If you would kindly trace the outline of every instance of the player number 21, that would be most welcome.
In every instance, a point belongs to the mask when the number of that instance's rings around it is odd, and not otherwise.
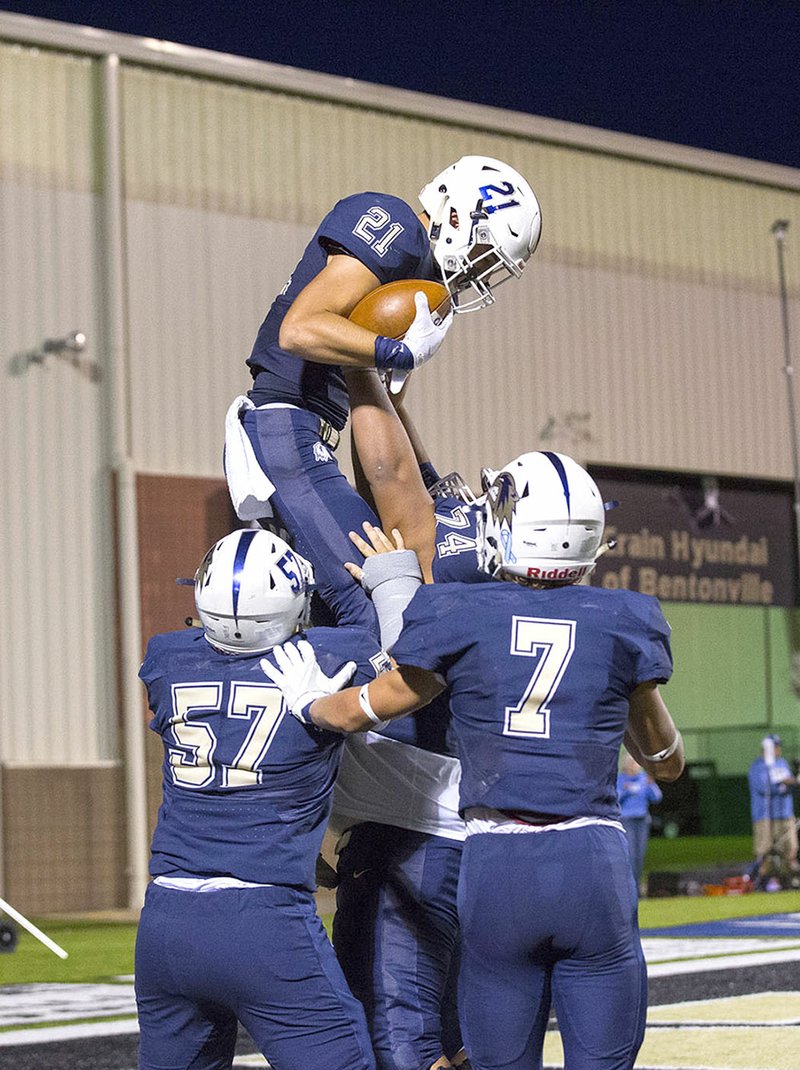
[[[383,257],[392,243],[404,230],[403,225],[397,222],[392,222],[391,217],[387,211],[379,206],[373,206],[366,213],[362,215],[353,229],[353,233],[367,243],[379,257]]]
[[[513,616],[510,652],[513,655],[538,659],[524,694],[517,705],[505,709],[504,735],[550,738],[550,704],[575,650],[575,621]]]

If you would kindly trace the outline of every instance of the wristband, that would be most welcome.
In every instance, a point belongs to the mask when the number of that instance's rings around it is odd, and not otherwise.
[[[674,739],[669,746],[653,755],[647,755],[643,753],[642,757],[646,760],[653,763],[659,763],[665,761],[675,753],[682,739],[681,733],[677,731]]]
[[[358,697],[360,706],[363,712],[373,724],[379,725],[383,725],[385,722],[375,714],[370,702],[368,694],[368,684],[365,684],[360,688]]]
[[[410,372],[414,370],[414,355],[404,342],[378,334],[375,339],[374,350],[374,361],[376,369],[383,371],[396,369]]]

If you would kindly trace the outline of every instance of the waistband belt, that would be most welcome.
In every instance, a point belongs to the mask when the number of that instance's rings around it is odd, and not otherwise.
[[[320,417],[319,420],[320,426],[319,430],[321,441],[335,452],[339,444],[341,437],[341,433],[326,420]]]

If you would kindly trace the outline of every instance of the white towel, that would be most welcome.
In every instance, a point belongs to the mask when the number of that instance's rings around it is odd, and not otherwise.
[[[240,418],[242,412],[256,407],[248,397],[242,395],[235,398],[226,414],[225,429],[224,467],[231,499],[238,518],[247,521],[259,519],[273,514],[268,501],[276,489],[258,463],[250,441],[245,431]]]

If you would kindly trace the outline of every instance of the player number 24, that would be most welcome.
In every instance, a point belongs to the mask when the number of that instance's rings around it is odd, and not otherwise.
[[[212,761],[217,744],[216,736],[209,725],[202,721],[189,719],[193,712],[221,709],[223,687],[220,682],[172,685],[173,716],[171,728],[177,747],[169,749],[169,762],[174,782],[182,787],[201,788],[211,785],[215,779],[215,765]],[[232,764],[221,765],[223,787],[240,787],[260,782],[259,768],[286,712],[281,692],[275,685],[234,682],[231,686],[226,717],[241,720],[246,726],[245,737]]]
[[[513,616],[510,653],[515,656],[536,658],[535,668],[524,693],[517,706],[505,708],[504,735],[550,738],[550,705],[575,649],[575,621]]]

